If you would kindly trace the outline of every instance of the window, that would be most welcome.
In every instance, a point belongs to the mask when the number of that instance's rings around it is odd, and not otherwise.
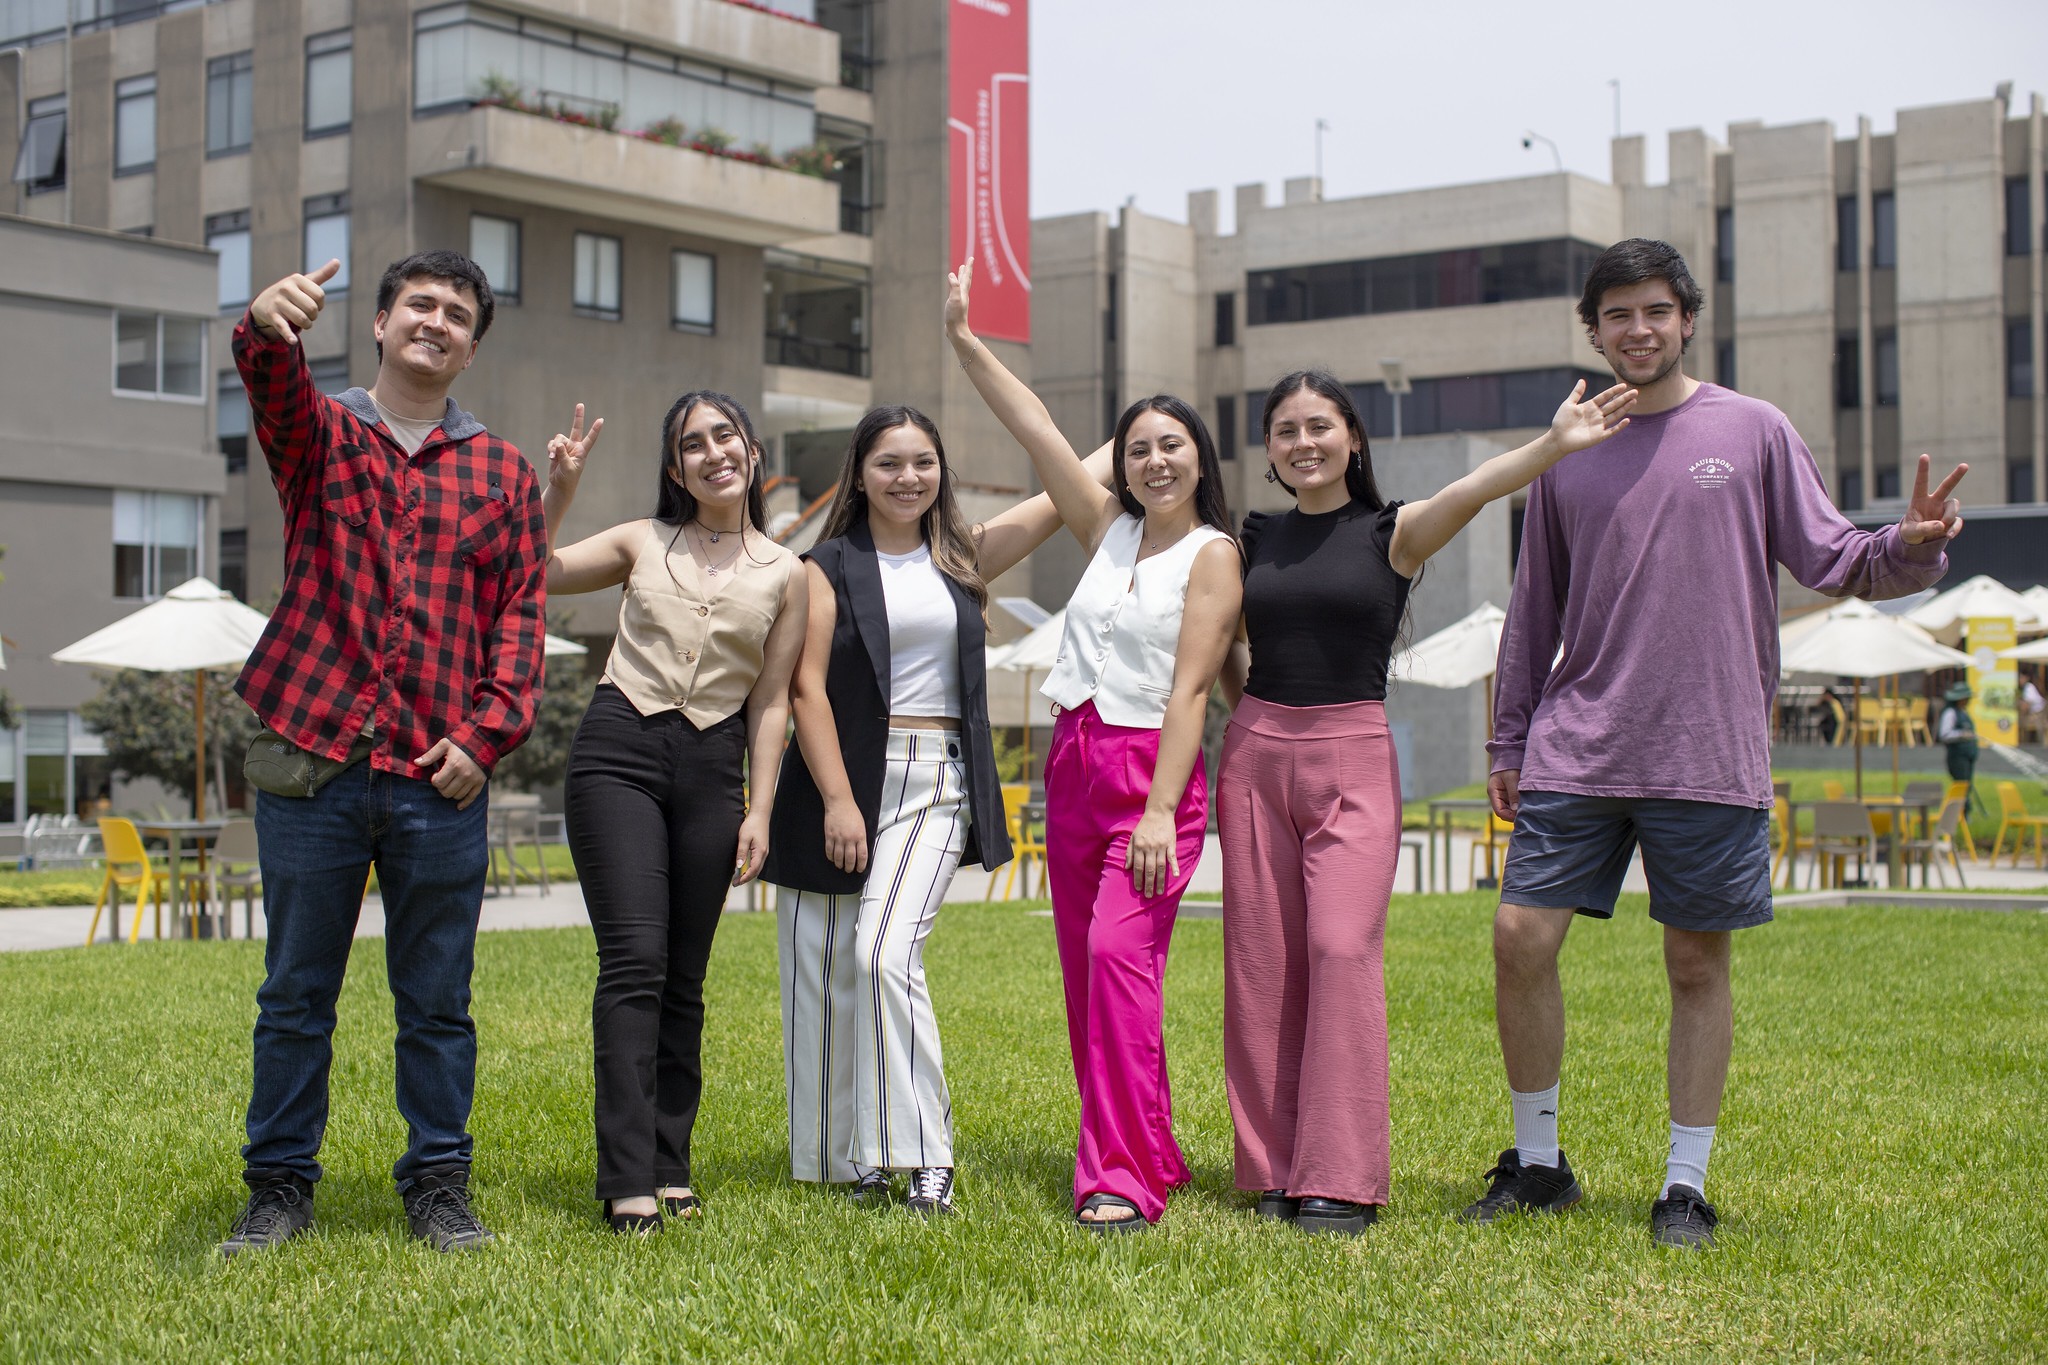
[[[872,235],[873,213],[881,204],[880,144],[873,140],[871,128],[858,123],[821,116],[817,121],[817,141],[832,154],[833,166],[827,176],[840,186],[840,231],[858,235]]]
[[[206,221],[206,245],[219,254],[218,305],[223,312],[242,309],[252,299],[250,217],[248,210],[210,216]]]
[[[1218,395],[1216,401],[1217,423],[1216,434],[1219,460],[1235,460],[1238,456],[1237,403],[1235,395]]]
[[[498,304],[518,303],[520,295],[520,251],[521,225],[518,220],[473,213],[470,219],[470,257],[483,271]]]
[[[2010,462],[2007,467],[2007,493],[2006,500],[2008,504],[2025,504],[2034,502],[2034,489],[2033,470],[2030,462]]]
[[[2027,256],[2031,253],[2030,211],[2027,177],[2009,177],[2005,183],[2005,246],[2007,256]]]
[[[1735,237],[1734,212],[1732,208],[1722,208],[1716,210],[1715,278],[1717,282],[1733,282],[1735,275]]]
[[[1877,407],[1894,407],[1898,405],[1900,388],[1898,344],[1896,331],[1880,331],[1874,337],[1874,402]]]
[[[304,134],[307,138],[344,132],[349,129],[352,113],[352,33],[346,29],[309,38],[306,43]]]
[[[153,599],[201,573],[200,532],[203,521],[201,499],[198,495],[146,492],[115,491],[114,498],[113,565],[115,597]]]
[[[224,458],[226,473],[246,471],[250,428],[250,415],[245,388],[237,371],[230,369],[217,374],[215,421],[218,447]]]
[[[1561,400],[1578,380],[1585,380],[1591,393],[1612,385],[1614,377],[1569,366],[1465,376],[1412,378],[1410,392],[1399,399],[1403,437],[1463,430],[1547,429]],[[1374,440],[1392,436],[1396,400],[1380,381],[1346,384],[1367,435]],[[1241,429],[1246,448],[1262,447],[1264,390],[1244,393]],[[1219,421],[1225,410],[1219,405]]]
[[[1733,390],[1737,390],[1736,343],[1732,340],[1724,340],[1716,343],[1716,359],[1715,382],[1721,386]],[[1589,385],[1589,392],[1593,391]]]
[[[1250,272],[1246,281],[1246,322],[1253,326],[1277,323],[1544,298],[1576,298],[1601,248],[1567,238],[1380,258],[1331,262]]]
[[[15,800],[24,815],[91,815],[111,795],[111,765],[103,740],[84,725],[77,712],[29,710],[24,719],[21,768],[27,780]]]
[[[2007,363],[2007,393],[2010,398],[2030,398],[2034,396],[2032,327],[2030,319],[2008,320],[2006,331]]]
[[[579,232],[574,235],[573,304],[578,313],[614,321],[621,319],[621,242],[613,237]]]
[[[869,307],[870,275],[867,268],[771,250],[764,253],[765,362],[866,377],[869,358],[865,328]]]
[[[1236,307],[1234,290],[1216,293],[1214,305],[1214,345],[1219,348],[1236,345],[1235,325],[1236,321],[1235,313]]]
[[[166,317],[154,313],[116,312],[114,316],[114,392],[126,396],[199,400],[203,398],[202,378],[205,358],[205,323],[197,319]]]
[[[871,90],[873,86],[873,70],[876,64],[873,25],[874,0],[818,0],[816,20],[821,26],[840,34],[840,85],[853,89]]]
[[[1860,340],[1856,334],[1838,336],[1835,358],[1835,379],[1836,401],[1838,409],[1847,410],[1859,409],[1861,405],[1860,376]]]
[[[23,184],[31,194],[62,188],[65,184],[66,166],[66,96],[30,100],[12,179],[14,183]]]
[[[1873,195],[1872,252],[1872,269],[1896,269],[1896,207],[1894,193],[1887,191]]]
[[[672,254],[672,324],[676,329],[706,334],[713,333],[715,320],[715,258],[695,251],[675,250]]]
[[[247,529],[221,530],[219,558],[217,573],[219,586],[238,599],[247,600]]]
[[[1900,470],[1896,464],[1875,469],[1876,498],[1881,501],[1900,498]]]
[[[208,61],[207,72],[206,151],[209,157],[248,151],[253,132],[253,52],[244,52]]]
[[[349,388],[347,357],[332,357],[309,363],[309,374],[315,386],[320,392],[329,396],[337,396]]]
[[[1837,197],[1837,268],[1839,272],[1852,273],[1860,269],[1857,199],[1854,195]]]
[[[349,287],[350,237],[349,201],[346,192],[305,200],[303,208],[303,269],[310,272],[332,260],[340,260],[339,272],[324,286],[326,295],[331,297],[345,294]]]
[[[1860,470],[1844,469],[1839,474],[1839,490],[1838,506],[1845,511],[1852,511],[1861,509],[1863,505],[1863,484]]]
[[[115,106],[114,169],[116,175],[145,171],[154,168],[156,148],[156,101],[157,77],[151,74],[117,82],[115,86]]]

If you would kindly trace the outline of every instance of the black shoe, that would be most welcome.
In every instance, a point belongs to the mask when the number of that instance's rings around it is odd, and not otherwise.
[[[1076,1215],[1076,1221],[1081,1228],[1097,1235],[1108,1236],[1145,1230],[1151,1226],[1136,1207],[1126,1198],[1106,1193],[1098,1193],[1086,1197]],[[1103,1219],[1085,1219],[1081,1214],[1105,1209],[1120,1216]]]
[[[893,1191],[889,1172],[879,1167],[868,1170],[846,1189],[845,1197],[856,1206],[871,1208],[885,1207],[892,1201]]]
[[[684,1222],[693,1221],[702,1216],[704,1206],[701,1197],[693,1192],[687,1192],[680,1195],[662,1196],[661,1203],[664,1211],[669,1218]]]
[[[603,1205],[607,1222],[613,1232],[628,1235],[647,1235],[661,1232],[664,1226],[661,1211],[647,1214],[615,1212],[612,1200],[604,1200]]]
[[[1260,1196],[1255,1207],[1254,1214],[1256,1219],[1289,1222],[1295,1219],[1302,1201],[1289,1196],[1283,1189],[1265,1190]]]
[[[1657,1245],[1696,1248],[1712,1247],[1719,1214],[1699,1191],[1688,1185],[1672,1184],[1664,1196],[1653,1203],[1651,1214],[1651,1234]]]
[[[480,1221],[472,1210],[467,1169],[445,1168],[439,1172],[422,1175],[403,1196],[412,1234],[442,1252],[469,1250],[490,1243],[495,1237]]]
[[[1559,1212],[1579,1202],[1583,1196],[1565,1155],[1560,1148],[1557,1166],[1523,1166],[1515,1148],[1504,1151],[1486,1177],[1493,1182],[1485,1195],[1459,1213],[1460,1221],[1489,1223],[1504,1212]]]
[[[1378,1206],[1348,1201],[1311,1197],[1300,1200],[1294,1223],[1305,1233],[1359,1235],[1378,1218]]]
[[[232,1226],[229,1237],[219,1245],[220,1254],[230,1258],[244,1251],[265,1249],[277,1246],[314,1226],[312,1187],[292,1176],[254,1182],[246,1208]]]
[[[914,1171],[910,1179],[906,1207],[911,1213],[928,1216],[953,1213],[954,1172],[952,1168],[924,1167]]]

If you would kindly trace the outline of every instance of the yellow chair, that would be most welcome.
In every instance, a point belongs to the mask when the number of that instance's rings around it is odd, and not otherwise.
[[[2028,831],[2032,832],[2037,866],[2048,866],[2048,857],[2044,857],[2044,831],[2048,831],[2048,815],[2036,815],[2027,811],[2017,784],[2011,781],[1999,781],[1996,786],[2000,807],[2000,822],[1990,859],[1993,866],[2000,853],[2008,830],[2014,832],[2013,867],[2017,868]]]
[[[1800,834],[1792,824],[1786,793],[1780,792],[1774,796],[1772,823],[1775,832],[1778,854],[1772,877],[1774,884],[1781,880],[1788,890],[1793,887],[1796,876],[1796,862],[1800,853],[1813,851],[1813,838]],[[1775,785],[1790,787],[1788,783]]]
[[[134,944],[139,938],[145,898],[154,910],[156,937],[162,940],[164,899],[162,890],[174,874],[153,864],[133,821],[120,818],[98,819],[107,872],[100,888],[86,942],[92,944],[102,912],[112,896],[114,925],[118,925],[118,907],[122,888],[135,888],[135,905],[129,941]],[[196,904],[192,916],[196,925]]]
[[[1022,808],[1030,799],[1030,786],[1024,783],[1006,783],[1001,786],[1006,821],[1013,848],[1013,859],[1006,865],[1007,872],[1002,899],[1009,900],[1015,887],[1018,869],[1036,859],[1040,870],[1040,896],[1045,894],[1047,877],[1046,850],[1044,842],[1025,826]],[[998,868],[990,873],[985,899],[994,899],[995,878],[1005,869]],[[1025,891],[1029,892],[1028,869],[1025,876]]]
[[[1840,700],[1831,694],[1824,694],[1823,699],[1828,706],[1834,718],[1836,726],[1832,743],[1836,748],[1847,745],[1852,737],[1846,709]]]
[[[1832,802],[1838,802],[1847,799],[1844,784],[1839,781],[1830,779],[1822,782],[1823,799]]]
[[[1968,823],[1967,809],[1957,827],[1956,837],[1973,861],[1982,861]],[[1961,780],[1952,780],[1947,784],[1943,800],[1944,808],[1949,802],[1960,801],[1966,802],[1970,784]]]
[[[1497,884],[1496,855],[1504,863],[1507,847],[1507,838],[1512,835],[1514,825],[1488,810],[1486,818],[1485,838],[1473,842],[1468,851],[1468,878],[1476,887],[1479,879],[1473,875],[1473,864],[1483,857],[1486,880]]]

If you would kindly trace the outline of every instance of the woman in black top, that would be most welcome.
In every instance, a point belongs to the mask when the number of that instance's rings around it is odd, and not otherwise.
[[[1525,486],[1567,453],[1596,444],[1624,426],[1636,392],[1621,384],[1584,403],[1582,380],[1537,442],[1495,458],[1430,498],[1406,504],[1384,500],[1376,489],[1365,434],[1346,389],[1326,373],[1300,370],[1272,388],[1262,414],[1270,473],[1299,502],[1292,512],[1248,516],[1242,535],[1246,561],[1243,636],[1249,647],[1248,678],[1241,646],[1224,678],[1227,694],[1241,689],[1219,771],[1219,812],[1225,880],[1225,1052],[1239,1188],[1262,1191],[1260,1214],[1296,1221],[1308,1231],[1361,1232],[1389,1195],[1390,1138],[1382,945],[1398,850],[1401,800],[1398,773],[1383,708],[1390,662],[1414,575],[1486,503]]]

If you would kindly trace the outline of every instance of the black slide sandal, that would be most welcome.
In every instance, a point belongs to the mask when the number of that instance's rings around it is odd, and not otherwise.
[[[1148,1228],[1150,1224],[1130,1201],[1122,1197],[1106,1193],[1098,1193],[1086,1197],[1076,1215],[1076,1222],[1083,1229],[1101,1235],[1124,1233]],[[1105,1208],[1121,1208],[1129,1211],[1129,1216],[1101,1220],[1081,1218],[1080,1214]]]

